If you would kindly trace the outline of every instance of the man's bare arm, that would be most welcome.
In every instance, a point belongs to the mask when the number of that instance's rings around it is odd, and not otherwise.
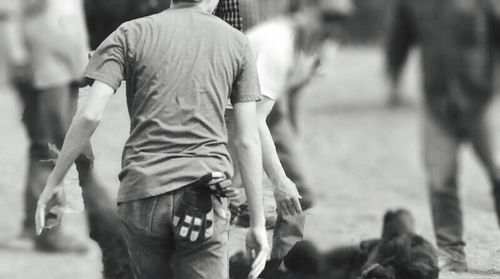
[[[66,173],[71,166],[90,140],[99,123],[102,118],[103,112],[107,102],[114,93],[114,89],[107,85],[96,80],[93,85],[89,90],[87,99],[85,103],[77,112],[67,133],[61,152],[54,169],[51,174],[47,182],[48,185],[59,185],[64,177]]]
[[[4,11],[4,13],[0,12],[3,16],[0,20],[0,28],[4,29],[5,33],[5,39],[6,51],[9,65],[16,67],[24,66],[26,64],[28,57],[21,26],[21,14],[17,11]],[[18,69],[14,69],[15,72]]]
[[[90,140],[102,117],[104,108],[109,98],[113,95],[114,91],[111,87],[103,83],[96,81],[89,91],[86,103],[79,109],[75,116],[67,134],[60,154],[54,169],[48,179],[45,187],[39,198],[35,215],[36,227],[36,233],[39,235],[46,226],[45,222],[46,206],[64,206],[65,203],[64,190],[62,183],[64,176]],[[59,211],[57,224],[59,222],[63,212]],[[49,224],[50,228],[56,224]],[[50,202],[56,200],[55,204]]]
[[[266,121],[267,117],[270,113],[276,101],[265,96],[264,99],[257,104],[257,108],[258,126],[262,148],[263,164],[264,169],[271,181],[274,187],[274,195],[279,209],[286,214],[293,215],[301,213],[302,209],[299,200],[300,196],[295,185],[287,176],[279,159],[273,139]]]
[[[234,104],[234,115],[236,124],[235,143],[236,150],[242,178],[250,208],[250,213],[252,217],[251,226],[256,227],[264,226],[265,223],[262,196],[262,154],[258,129],[257,125],[256,106],[255,102],[244,102]]]
[[[248,256],[254,260],[248,278],[257,278],[265,267],[269,245],[267,241],[267,233],[265,227],[265,222],[263,201],[262,188],[262,153],[257,123],[256,110],[256,106],[255,102],[244,102],[234,104],[234,115],[236,124],[235,145],[243,183],[247,197],[251,219],[251,227],[247,233],[246,242]]]

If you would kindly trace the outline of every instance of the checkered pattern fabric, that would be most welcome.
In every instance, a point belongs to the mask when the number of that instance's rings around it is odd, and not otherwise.
[[[243,27],[242,20],[240,15],[239,4],[239,0],[221,0],[218,5],[215,11],[214,10],[214,15],[222,19],[235,28],[241,31]]]

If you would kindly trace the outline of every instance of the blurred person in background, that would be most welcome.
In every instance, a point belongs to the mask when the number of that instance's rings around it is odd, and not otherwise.
[[[312,207],[312,196],[309,189],[310,185],[306,175],[305,161],[301,155],[295,116],[296,110],[297,94],[310,80],[318,67],[318,56],[325,42],[338,39],[343,22],[353,9],[349,0],[318,0],[316,1],[298,1],[292,3],[290,12],[282,16],[278,16],[258,24],[246,32],[256,57],[256,61],[261,93],[265,96],[257,105],[259,131],[262,145],[264,169],[271,181],[278,210],[278,216],[274,230],[273,247],[267,269],[276,271],[281,261],[292,246],[303,238],[305,215],[302,211]],[[231,110],[226,117],[229,133],[229,146],[233,159],[237,157],[231,142],[232,135]],[[238,180],[238,165],[235,165],[236,174],[233,182],[237,185],[242,182]],[[233,205],[242,202],[235,199]],[[240,225],[245,225],[240,221]]]
[[[123,23],[130,20],[160,12],[170,7],[171,0],[108,0],[104,1],[100,0],[84,0],[85,16],[89,34],[91,49],[96,49],[101,42],[110,34]]]
[[[498,142],[494,138],[494,124],[491,117],[493,91],[494,53],[498,43],[499,3],[494,0],[480,0],[474,1],[452,0],[441,1],[429,0],[418,1],[408,0],[395,0],[393,8],[393,17],[389,32],[386,51],[388,76],[393,90],[397,92],[400,86],[401,73],[410,50],[414,46],[420,46],[421,60],[423,75],[424,106],[423,141],[425,167],[430,194],[430,201],[435,233],[440,254],[439,265],[442,271],[466,272],[468,268],[464,247],[463,219],[457,183],[458,157],[460,147],[467,143],[471,144],[477,156],[488,175],[491,182],[497,216],[500,222],[500,156]]]
[[[51,252],[72,252],[83,253],[88,249],[84,243],[64,233],[60,226],[45,232],[39,237],[35,238],[35,221],[33,217],[36,209],[36,202],[41,193],[57,157],[56,153],[48,147],[52,143],[60,150],[67,130],[77,107],[78,95],[78,87],[87,59],[88,51],[86,30],[83,15],[83,3],[79,0],[18,0],[15,14],[15,27],[9,29],[10,43],[8,49],[12,83],[19,94],[24,107],[23,120],[29,139],[29,155],[27,180],[24,194],[25,212],[22,237],[34,238],[36,250]],[[97,231],[106,227],[102,232],[109,237],[119,235],[115,225],[107,227],[103,220],[117,223],[117,216],[112,208],[113,202],[96,179],[92,171],[93,156],[89,141],[76,163],[79,174],[79,181],[84,190],[84,194],[90,226],[90,234],[98,243],[100,235]],[[113,226],[117,232],[113,233]]]
[[[27,55],[21,30],[21,18],[22,20],[21,12],[20,1],[12,0],[2,0],[0,3],[0,34],[3,39],[0,45],[0,86],[7,86],[9,82],[16,74],[18,70],[22,70],[28,58]]]

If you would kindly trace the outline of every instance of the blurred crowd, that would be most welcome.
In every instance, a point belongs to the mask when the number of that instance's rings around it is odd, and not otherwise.
[[[277,220],[267,216],[266,226],[275,230],[269,265],[278,269],[283,258],[291,247],[303,238],[305,211],[314,205],[309,175],[303,166],[307,160],[301,154],[298,120],[299,96],[321,66],[321,50],[326,41],[333,41],[337,46],[360,41],[380,44],[384,50],[388,108],[402,105],[401,76],[412,49],[419,48],[422,75],[424,164],[441,271],[467,272],[468,266],[465,250],[464,229],[458,182],[460,147],[466,143],[472,146],[491,183],[496,212],[500,222],[500,157],[499,142],[494,137],[491,110],[494,97],[495,56],[500,46],[500,3],[494,0],[465,1],[461,0],[382,0],[378,1],[318,0],[309,2],[298,0],[221,0],[213,13],[246,34],[252,40],[275,44],[277,57],[289,49],[294,54],[275,63],[280,65],[276,67],[257,65],[262,90],[283,92],[278,96],[262,92],[271,102],[264,118],[276,149],[278,166],[264,163],[265,173],[274,168],[285,171],[279,178],[269,176],[273,184],[288,184],[274,193],[279,209]],[[24,219],[21,236],[34,241],[37,250],[53,252],[83,252],[88,248],[56,227],[35,238],[35,214],[37,202],[54,166],[57,155],[48,145],[53,144],[60,150],[77,108],[79,89],[89,81],[82,75],[93,49],[99,51],[100,44],[124,22],[161,12],[171,6],[170,0],[0,0],[0,87],[7,85],[15,89],[24,108],[23,121],[29,137],[29,163],[24,196]],[[83,188],[92,238],[103,248],[109,239],[101,227],[104,222],[112,235],[117,235],[114,202],[104,191],[93,173],[93,154],[89,141],[76,160],[80,183]],[[239,194],[229,206],[238,225],[250,227],[247,200]],[[279,27],[291,25],[291,45],[285,44],[287,29]],[[236,133],[230,120],[235,117],[226,115],[229,134]],[[233,184],[242,184],[236,163]],[[311,6],[317,6],[321,12],[309,13]],[[119,237],[118,246],[125,246],[125,241]],[[295,198],[300,196],[300,204],[294,204]],[[369,12],[371,18],[362,17]]]

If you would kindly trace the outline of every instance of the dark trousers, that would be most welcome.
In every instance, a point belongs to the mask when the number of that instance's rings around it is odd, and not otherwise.
[[[50,160],[56,158],[56,154],[48,148],[50,143],[61,149],[65,134],[70,124],[77,105],[78,92],[78,88],[71,86],[60,86],[42,90],[34,88],[31,84],[26,82],[18,84],[17,88],[24,106],[23,122],[25,126],[29,139],[29,151],[28,170],[25,191],[25,212],[24,229],[34,235],[34,217],[36,209],[36,203],[40,194],[53,167],[54,163]],[[78,161],[80,168],[90,168],[92,161],[92,153],[81,156]],[[59,234],[60,227],[48,230],[38,240],[43,239],[50,236]]]
[[[193,243],[179,238],[174,232],[173,218],[175,209],[180,205],[183,188],[176,191],[153,197],[128,202],[120,203],[118,207],[119,216],[122,222],[122,229],[129,251],[131,262],[132,272],[135,279],[168,279],[172,278],[179,279],[211,279],[228,278],[229,267],[228,263],[229,251],[229,222],[230,214],[228,210],[228,200],[212,197],[212,205],[214,209],[214,234],[210,239],[197,243]]]
[[[498,151],[498,143],[493,141],[493,129],[489,112],[489,106],[477,113],[468,116],[464,121],[464,127],[467,132],[467,138],[461,136],[438,120],[430,111],[425,113],[423,138],[424,148],[424,160],[429,188],[431,208],[437,244],[440,249],[457,256],[463,256],[465,243],[463,236],[464,229],[461,204],[458,192],[457,178],[458,166],[458,155],[460,146],[467,140],[471,143],[477,156],[488,174],[493,187],[493,194],[497,216],[500,224],[500,160]]]
[[[29,139],[29,154],[27,179],[24,196],[25,204],[25,213],[24,228],[34,236],[34,219],[37,200],[55,163],[49,160],[54,159],[56,154],[49,149],[49,144],[53,144],[59,149],[61,148],[67,131],[77,108],[78,96],[78,89],[77,85],[60,86],[41,90],[33,87],[30,82],[16,84],[24,107],[23,122],[26,128]],[[86,149],[78,158],[75,163],[79,174],[79,180],[82,187],[91,237],[98,242],[101,248],[112,245],[116,256],[121,247],[125,251],[124,244],[119,233],[115,202],[111,199],[103,188],[96,180],[92,170],[93,164],[93,156],[90,142]],[[61,231],[60,226],[50,230],[45,230],[41,237],[35,239],[37,243],[49,240],[56,241]],[[124,256],[126,261],[127,256],[125,252]]]

